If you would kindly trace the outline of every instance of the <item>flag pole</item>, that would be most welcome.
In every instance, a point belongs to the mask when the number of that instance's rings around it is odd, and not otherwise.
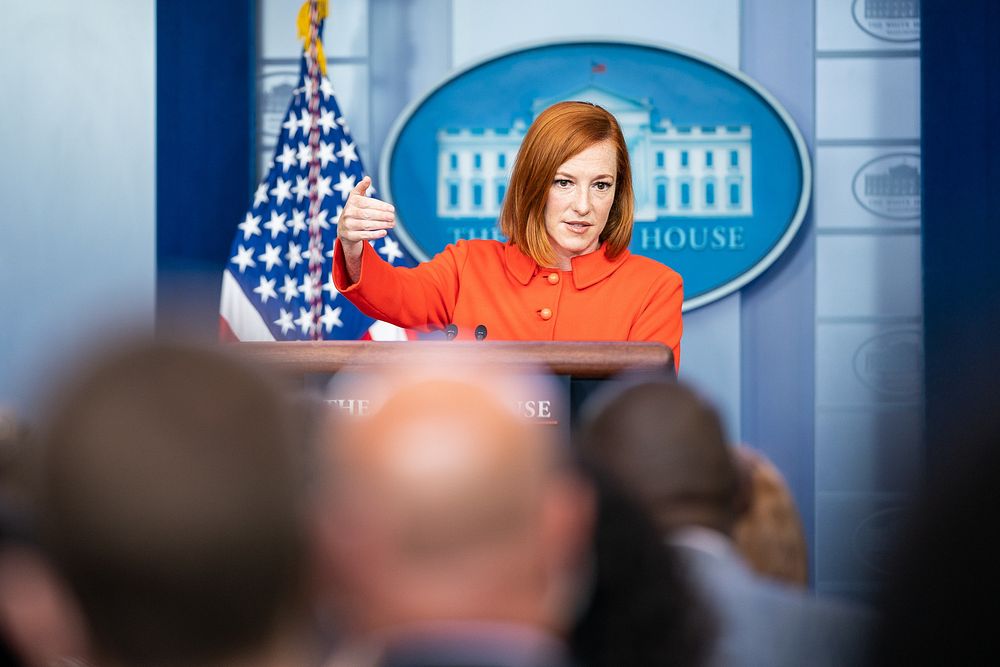
[[[317,288],[322,284],[323,251],[322,232],[316,220],[320,212],[320,200],[318,186],[320,171],[319,146],[319,117],[320,71],[318,42],[319,38],[319,0],[309,0],[309,24],[307,58],[308,62],[308,83],[305,87],[308,97],[308,110],[310,119],[308,191],[309,201],[309,272],[313,287],[310,303],[312,322],[312,340],[321,340],[323,335],[320,319],[322,315],[323,295],[322,290]]]

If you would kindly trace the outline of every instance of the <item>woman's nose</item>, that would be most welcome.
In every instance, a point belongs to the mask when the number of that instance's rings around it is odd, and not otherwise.
[[[590,208],[590,193],[588,188],[581,188],[574,198],[573,203],[573,207],[575,212],[581,215],[589,214]]]

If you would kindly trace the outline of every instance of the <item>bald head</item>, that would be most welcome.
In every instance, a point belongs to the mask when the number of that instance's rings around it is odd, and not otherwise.
[[[650,509],[663,531],[690,525],[701,525],[728,533],[741,510],[741,478],[732,452],[727,442],[716,410],[681,383],[665,381],[641,383],[621,389],[611,397],[592,405],[592,413],[587,415],[582,431],[581,445],[590,463],[614,475]]]
[[[560,574],[582,555],[588,507],[581,482],[568,471],[550,427],[531,425],[517,416],[509,403],[481,383],[445,378],[427,378],[399,386],[371,417],[342,420],[329,439],[329,495],[326,504],[338,522],[337,533],[347,535],[338,548],[341,571],[350,574],[347,585],[362,608],[351,611],[373,627],[424,620],[461,618],[539,620],[552,610],[542,610],[558,568]]]

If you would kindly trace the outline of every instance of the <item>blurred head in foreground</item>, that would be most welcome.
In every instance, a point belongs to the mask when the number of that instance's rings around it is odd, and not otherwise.
[[[624,483],[652,514],[662,532],[668,532],[691,525],[703,526],[729,536],[746,505],[742,478],[716,412],[691,390],[675,382],[642,381],[630,386],[626,384],[617,393],[612,389],[595,398],[589,407],[582,446],[587,458]]]
[[[74,376],[57,399],[43,434],[44,457],[39,478],[39,524],[41,541],[80,602],[97,663],[146,666],[231,664],[265,655],[288,661],[298,648],[304,596],[301,578],[304,554],[300,501],[300,469],[296,453],[298,430],[284,395],[260,375],[218,352],[171,345],[140,344],[106,357]]]
[[[551,636],[563,635],[571,621],[576,587],[590,543],[593,505],[591,488],[569,468],[567,454],[551,426],[531,424],[514,412],[515,401],[532,393],[532,385],[490,368],[476,368],[458,376],[444,362],[377,377],[379,399],[368,416],[341,419],[331,429],[324,447],[326,479],[320,500],[322,541],[337,582],[337,595],[351,635],[401,637],[416,629],[488,627],[487,635],[532,629]]]
[[[747,510],[737,521],[733,533],[736,548],[757,573],[793,585],[804,587],[808,586],[808,554],[804,530],[799,512],[785,478],[773,463],[760,451],[745,445],[737,445],[734,450],[750,496]]]
[[[620,480],[653,513],[663,535],[682,560],[688,576],[716,617],[718,630],[710,656],[712,665],[861,665],[873,619],[866,610],[813,596],[804,591],[754,574],[732,542],[733,530],[746,508],[745,484],[731,446],[727,442],[718,413],[691,389],[675,381],[625,384],[596,407],[588,422],[584,448],[588,455]]]
[[[598,490],[598,510],[595,533],[593,576],[586,605],[573,630],[571,641],[574,657],[579,667],[617,667],[621,665],[645,665],[694,667],[704,664],[716,630],[714,619],[688,581],[682,564],[675,553],[665,545],[660,531],[646,511],[626,493],[616,481],[595,469],[591,473]]]

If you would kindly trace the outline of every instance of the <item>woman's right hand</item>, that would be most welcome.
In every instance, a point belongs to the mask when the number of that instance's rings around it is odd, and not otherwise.
[[[361,267],[362,243],[384,237],[396,224],[395,209],[391,204],[366,196],[367,191],[371,184],[371,177],[365,176],[350,193],[338,221],[337,235],[343,249],[347,271],[352,283],[359,281]]]

